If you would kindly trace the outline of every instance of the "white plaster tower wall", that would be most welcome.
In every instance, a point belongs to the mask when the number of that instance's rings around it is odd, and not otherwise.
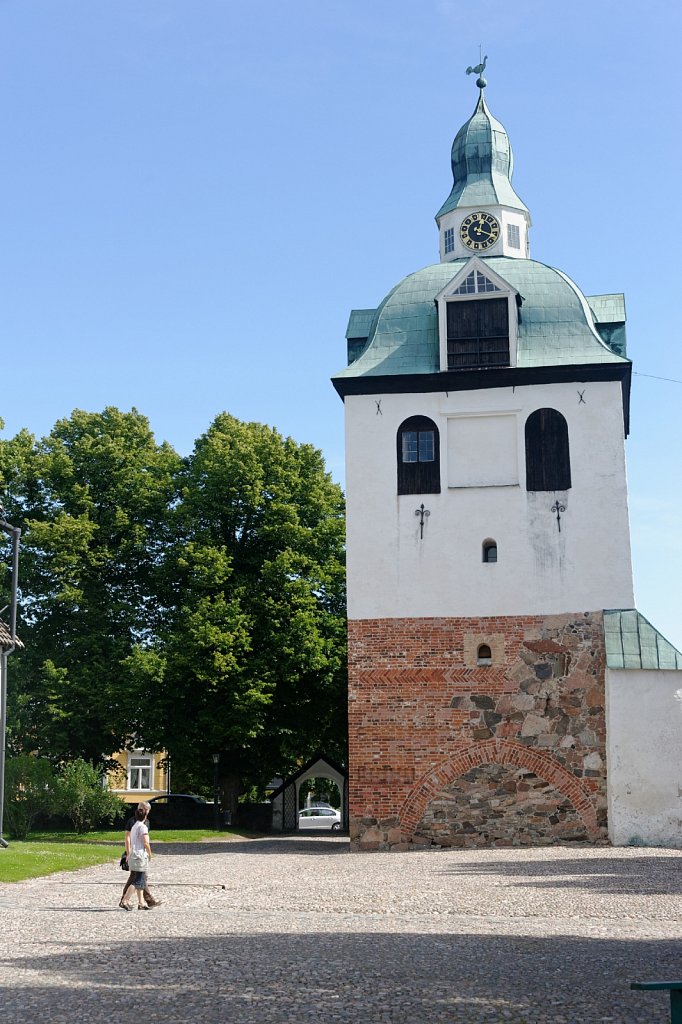
[[[349,617],[353,619],[416,616],[455,616],[545,614],[633,605],[633,593],[624,448],[621,383],[608,382],[565,383],[445,393],[346,396],[346,424]],[[572,487],[562,492],[526,491],[524,429],[528,416],[540,407],[552,407],[564,416],[568,424]],[[431,418],[439,429],[441,493],[397,495],[396,436],[402,421],[417,414]],[[498,548],[497,564],[482,561],[482,543],[494,539]],[[414,513],[423,501],[429,513],[420,537],[420,519]],[[551,509],[557,500],[564,508],[559,521]]]

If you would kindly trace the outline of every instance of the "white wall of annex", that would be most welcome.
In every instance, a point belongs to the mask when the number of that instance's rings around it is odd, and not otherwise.
[[[606,675],[606,702],[609,839],[617,846],[641,843],[650,846],[667,846],[679,848],[682,844],[682,671],[608,669]]]
[[[348,605],[350,618],[546,614],[634,606],[627,500],[621,395],[619,382],[586,382],[450,393],[350,396],[346,398]],[[563,493],[525,491],[525,420],[532,411],[545,406],[559,410],[568,422],[573,487]],[[434,419],[440,430],[441,494],[397,495],[396,435],[404,418],[422,414]],[[448,437],[460,433],[481,450],[468,449],[464,463],[469,482],[478,459],[483,470],[480,485],[448,487],[454,457],[448,452]],[[498,563],[482,563],[482,542],[490,537],[498,543]],[[421,538],[417,510],[422,502],[430,512]],[[504,455],[485,449],[497,435],[504,445]],[[557,499],[565,508],[559,524],[551,508]],[[503,459],[517,459],[506,476]]]

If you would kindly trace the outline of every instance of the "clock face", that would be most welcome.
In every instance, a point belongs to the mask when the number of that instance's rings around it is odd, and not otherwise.
[[[486,250],[492,246],[498,241],[500,234],[500,225],[496,218],[488,213],[477,211],[465,217],[460,226],[460,239],[467,248],[476,251]]]

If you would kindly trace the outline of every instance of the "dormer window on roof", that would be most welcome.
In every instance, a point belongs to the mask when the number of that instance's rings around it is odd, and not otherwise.
[[[447,370],[480,369],[499,366],[510,366],[509,337],[509,316],[507,298],[488,300],[474,300],[467,302],[451,302],[447,304]]]
[[[508,283],[486,266],[484,261],[474,256],[436,298],[439,320],[441,370],[453,371],[486,369],[513,366],[516,360],[517,314],[516,305],[517,293]]]

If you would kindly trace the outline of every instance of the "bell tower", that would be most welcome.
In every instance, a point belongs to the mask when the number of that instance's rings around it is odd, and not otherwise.
[[[509,138],[484,101],[483,64],[477,68],[479,97],[473,114],[456,134],[452,149],[453,187],[437,216],[442,260],[408,275],[373,309],[352,310],[348,327],[348,364],[332,380],[345,405],[349,664],[349,796],[351,848],[364,850],[432,846],[466,847],[598,841],[646,829],[624,772],[640,761],[646,792],[663,794],[645,826],[660,838],[660,820],[677,828],[677,789],[663,792],[657,767],[646,760],[630,730],[644,708],[636,703],[637,679],[620,670],[682,669],[682,657],[634,609],[624,445],[628,430],[631,365],[626,353],[623,295],[585,295],[566,273],[528,257],[530,214],[511,186],[512,160]],[[607,687],[612,686],[608,761],[616,783],[607,790]]]

